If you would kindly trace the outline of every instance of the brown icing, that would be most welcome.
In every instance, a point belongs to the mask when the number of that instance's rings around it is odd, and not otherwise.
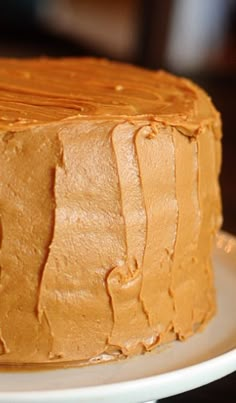
[[[157,345],[172,339],[184,339],[206,324],[215,312],[215,298],[211,260],[211,252],[214,235],[221,223],[220,192],[218,182],[221,160],[221,124],[219,115],[206,94],[190,81],[162,72],[147,71],[131,66],[94,59],[68,59],[12,60],[2,59],[0,65],[0,327],[0,364],[55,363],[85,364],[113,359],[153,349]]]

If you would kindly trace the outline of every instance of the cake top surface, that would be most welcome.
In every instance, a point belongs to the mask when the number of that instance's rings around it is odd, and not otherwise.
[[[172,125],[179,125],[184,127],[195,126],[204,121],[214,119],[217,113],[206,93],[187,79],[177,77],[163,71],[150,71],[130,65],[100,59],[88,58],[81,58],[51,59],[44,58],[40,59],[0,59],[0,129],[20,130],[24,127],[69,119],[84,118],[96,118],[123,117],[133,119],[151,119]]]

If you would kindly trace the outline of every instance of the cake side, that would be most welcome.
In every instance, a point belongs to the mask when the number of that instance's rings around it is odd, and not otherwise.
[[[184,339],[206,324],[215,311],[215,296],[211,263],[212,241],[221,221],[220,195],[218,181],[221,158],[221,127],[219,115],[201,90],[197,90],[200,104],[207,102],[209,115],[191,124],[192,115],[187,119],[174,109],[169,121],[163,116],[112,116],[108,115],[70,116],[58,121],[29,122],[22,128],[19,121],[4,123],[0,132],[0,201],[1,235],[0,264],[1,268],[0,333],[1,347],[0,364],[51,363],[89,363],[127,356],[152,349],[158,345],[172,339]],[[16,109],[15,120],[20,112]]]
[[[142,350],[149,350],[170,338],[184,339],[193,333],[195,326],[204,325],[215,311],[215,302],[210,255],[214,233],[218,227],[220,213],[216,166],[215,139],[213,132],[208,129],[195,140],[191,141],[176,130],[143,122],[140,127],[127,122],[115,123],[78,123],[48,133],[39,129],[35,139],[35,133],[18,133],[4,144],[5,149],[1,150],[1,162],[5,175],[1,174],[1,213],[2,235],[1,258],[1,329],[2,351],[0,362],[55,362],[71,360],[89,360],[104,353],[115,356],[119,353],[129,355]],[[18,171],[16,179],[11,178]]]

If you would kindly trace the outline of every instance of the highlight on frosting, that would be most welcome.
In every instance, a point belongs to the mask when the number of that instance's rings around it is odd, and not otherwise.
[[[154,72],[119,63],[93,59],[50,59],[14,60],[2,59],[0,65],[0,350],[0,365],[82,365],[126,357],[152,350],[157,346],[175,339],[184,340],[205,326],[214,314],[216,307],[211,252],[215,234],[221,223],[221,204],[218,180],[221,163],[221,124],[220,117],[207,94],[191,82],[162,71]]]

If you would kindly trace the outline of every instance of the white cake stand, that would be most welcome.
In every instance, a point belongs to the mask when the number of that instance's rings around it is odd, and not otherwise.
[[[6,373],[0,372],[0,402],[5,402],[70,403],[80,402],[127,403],[135,403],[159,399],[190,390],[218,379],[236,370],[236,316],[235,312],[236,302],[236,239],[225,233],[220,233],[217,238],[216,247],[214,253],[214,261],[218,302],[218,313],[202,334],[197,334],[184,343],[176,342],[162,349],[161,353],[155,352],[116,363],[81,368],[21,373]]]

